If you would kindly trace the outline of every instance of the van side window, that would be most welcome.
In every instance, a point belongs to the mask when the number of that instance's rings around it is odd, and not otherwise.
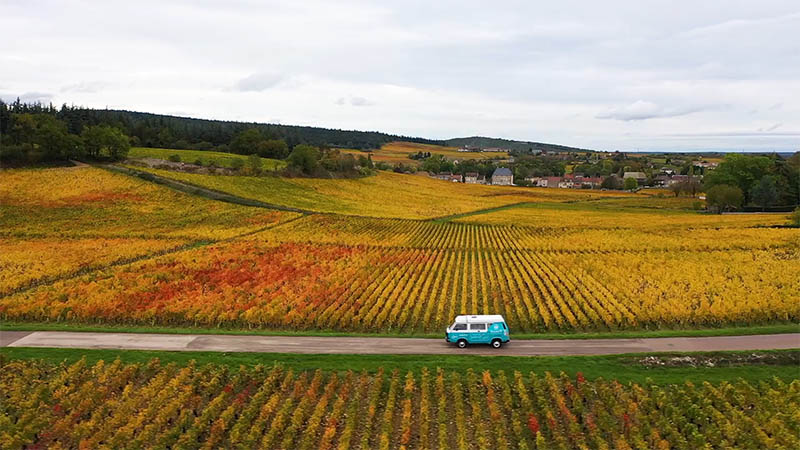
[[[485,331],[486,329],[486,324],[470,324],[470,330],[476,330]]]
[[[467,330],[467,325],[465,324],[455,324],[452,329],[454,331],[463,331]]]

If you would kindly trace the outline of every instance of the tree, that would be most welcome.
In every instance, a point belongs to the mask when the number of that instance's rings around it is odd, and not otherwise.
[[[602,180],[601,187],[602,189],[606,189],[617,190],[621,188],[622,184],[619,178],[615,175],[611,175]]]
[[[797,207],[790,216],[790,225],[792,225],[796,227],[800,227],[800,207]]]
[[[744,198],[743,192],[738,186],[734,186],[723,184],[718,184],[707,190],[706,196],[707,196],[706,200],[709,210],[720,213],[724,211],[728,211],[739,208],[743,204]]]
[[[761,178],[754,186],[751,191],[751,198],[753,203],[764,208],[776,205],[779,199],[779,194],[776,181],[776,177],[768,175]]]
[[[265,140],[265,138],[257,128],[249,128],[239,133],[231,140],[229,148],[231,152],[239,154],[251,154],[258,151],[258,147],[261,142]]]
[[[638,181],[634,178],[630,177],[624,179],[624,189],[627,190],[634,190],[638,188]]]
[[[244,159],[240,158],[235,158],[231,160],[231,168],[235,170],[238,170],[244,167],[245,163]]]
[[[317,148],[312,146],[302,144],[294,147],[288,158],[288,165],[290,169],[298,170],[307,175],[311,175],[315,173],[319,166],[319,161],[321,154]]]
[[[248,156],[247,165],[249,169],[256,173],[260,173],[262,169],[263,163],[260,157],[256,154],[252,154]]]
[[[103,125],[85,127],[81,134],[88,155],[95,158],[100,158],[106,156],[113,160],[125,159],[130,147],[130,139],[117,128]]]
[[[37,115],[36,118],[37,125],[34,140],[42,154],[44,160],[52,161],[55,160],[63,160],[79,156],[83,148],[82,143],[79,137],[68,134],[66,124],[52,116],[46,115]]]
[[[259,142],[256,146],[257,153],[262,157],[276,159],[282,159],[286,158],[289,152],[286,142],[280,139],[270,139]]]
[[[722,184],[733,186],[737,186],[744,194],[744,198],[745,202],[749,202],[751,189],[761,178],[768,174],[770,167],[773,166],[773,162],[769,157],[763,156],[756,156],[741,154],[728,154],[718,167],[706,175],[704,180],[707,188]]]
[[[29,148],[33,148],[37,125],[34,115],[26,113],[24,114],[14,114],[11,116],[13,124],[11,127],[11,138],[13,143],[20,145],[28,144]]]
[[[683,182],[676,182],[678,183],[673,183],[669,185],[668,189],[676,196],[674,197],[679,197],[682,192],[683,194],[684,190]]]

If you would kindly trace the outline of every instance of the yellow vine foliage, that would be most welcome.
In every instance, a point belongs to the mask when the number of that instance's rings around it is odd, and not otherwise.
[[[101,361],[91,366],[82,360],[72,365],[0,359],[0,387],[5,398],[0,407],[0,448],[77,448],[120,447],[155,448],[418,448],[428,446],[433,436],[439,448],[469,448],[473,442],[487,448],[799,448],[800,439],[797,435],[800,381],[786,382],[777,378],[754,384],[743,381],[678,385],[630,384],[552,373],[507,376],[503,371],[477,373],[437,370],[432,390],[428,369],[402,376],[397,372],[341,376],[335,372],[294,373],[278,367],[242,367],[235,371],[219,364],[177,366],[160,364],[156,359],[144,365]]]

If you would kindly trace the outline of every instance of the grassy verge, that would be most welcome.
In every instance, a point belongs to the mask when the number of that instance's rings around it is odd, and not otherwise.
[[[168,327],[148,326],[39,322],[5,322],[0,325],[0,330],[11,331],[60,331],[93,332],[147,333],[170,334],[215,334],[238,335],[289,336],[317,336],[376,337],[395,337],[443,339],[444,329],[439,333],[421,333],[417,332],[401,333],[364,333],[322,330],[289,331],[285,330],[243,329],[187,327]],[[512,333],[512,339],[521,340],[548,339],[609,339],[632,338],[687,337],[754,335],[789,333],[800,333],[800,324],[795,323],[757,326],[739,327],[637,331],[576,332],[568,333]]]
[[[0,348],[2,358],[43,360],[52,363],[73,362],[85,357],[90,364],[102,359],[108,361],[118,358],[127,363],[144,363],[156,357],[164,363],[187,364],[193,360],[200,364],[221,364],[236,369],[241,365],[250,366],[259,364],[268,365],[278,364],[297,370],[309,370],[344,371],[349,370],[374,372],[380,367],[390,370],[396,368],[403,372],[410,371],[417,372],[423,367],[441,367],[447,370],[499,370],[543,373],[547,371],[554,373],[564,372],[572,376],[581,371],[588,379],[602,378],[630,382],[644,383],[649,380],[661,384],[692,382],[733,380],[741,378],[750,381],[756,381],[774,377],[789,380],[800,378],[800,367],[796,362],[800,356],[798,350],[764,351],[754,353],[779,355],[778,364],[747,364],[719,367],[649,367],[638,362],[646,355],[635,354],[608,356],[534,357],[495,356],[419,355],[321,355],[250,353],[188,352],[30,348]],[[707,352],[703,353],[676,353],[675,356],[692,355],[720,355],[753,354],[754,352]]]

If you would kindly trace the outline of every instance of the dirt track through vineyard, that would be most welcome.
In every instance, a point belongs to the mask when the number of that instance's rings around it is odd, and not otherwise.
[[[459,349],[441,339],[364,337],[261,336],[257,335],[210,335],[70,332],[7,332],[0,332],[0,345],[11,347],[43,347],[66,348],[189,351],[252,352],[319,354],[437,354],[519,356],[533,356],[594,355],[636,353],[783,349],[800,348],[800,333],[742,336],[653,338],[641,339],[582,339],[560,340],[514,340],[497,351],[484,345],[471,346],[466,349]]]

